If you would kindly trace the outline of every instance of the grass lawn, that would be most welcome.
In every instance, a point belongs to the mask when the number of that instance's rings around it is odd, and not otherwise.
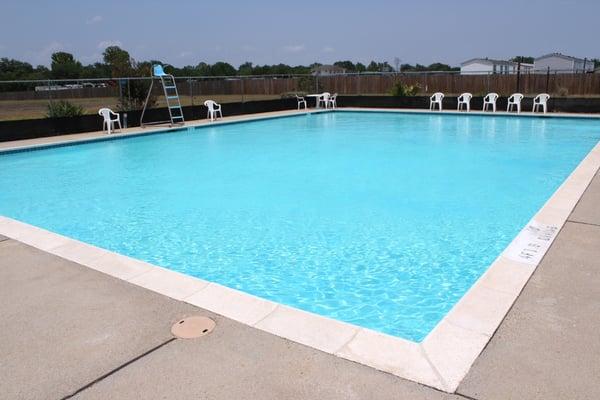
[[[34,119],[46,117],[48,100],[2,100],[0,103],[0,121],[9,120]],[[193,96],[193,104],[191,96],[180,96],[182,106],[198,105],[202,105],[205,100],[209,98],[219,103],[239,102],[244,101],[267,100],[280,98],[280,95],[246,95],[242,97],[241,95],[212,95],[210,96]],[[74,104],[81,106],[86,114],[93,114],[103,107],[108,107],[117,112],[118,97],[100,97],[98,98],[80,98],[64,99]],[[158,107],[165,106],[165,101],[159,98]]]

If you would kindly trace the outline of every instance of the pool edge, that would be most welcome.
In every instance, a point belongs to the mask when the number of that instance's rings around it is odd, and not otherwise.
[[[480,278],[472,286],[422,342],[417,343],[263,299],[249,294],[153,265],[81,242],[7,217],[0,216],[0,233],[42,250],[161,294],[208,310],[261,330],[364,365],[450,393],[454,392],[474,362],[491,338],[541,261],[529,264],[509,259],[503,251]],[[557,226],[555,238],[600,167],[600,143],[597,143],[530,221]],[[270,118],[274,116],[264,116],[224,121],[219,124]],[[299,114],[290,113],[283,116]]]
[[[152,135],[164,134],[198,128],[200,129],[223,125],[229,125],[247,122],[283,118],[288,118],[306,115],[329,112],[333,112],[333,109],[316,109],[315,108],[300,110],[289,110],[234,116],[218,119],[214,121],[206,120],[196,120],[189,122],[182,126],[155,126],[143,128],[137,127],[122,129],[121,132],[113,133],[109,135],[101,131],[77,134],[52,136],[34,139],[19,140],[11,142],[33,142],[29,144],[10,146],[11,141],[7,142],[0,142],[0,155],[21,152],[34,151],[57,147],[62,147],[90,143],[119,140]],[[41,143],[33,143],[37,141]]]

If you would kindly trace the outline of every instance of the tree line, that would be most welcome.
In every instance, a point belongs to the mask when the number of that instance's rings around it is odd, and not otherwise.
[[[281,63],[273,65],[256,65],[250,62],[245,62],[237,68],[226,62],[220,61],[213,64],[201,62],[196,65],[191,65],[180,67],[171,66],[159,60],[153,60],[138,62],[125,50],[117,46],[110,46],[105,49],[102,55],[102,62],[84,65],[70,53],[64,52],[56,52],[51,55],[51,63],[49,68],[42,65],[34,67],[29,63],[9,58],[0,58],[0,81],[13,80],[80,79],[134,77],[149,76],[152,65],[157,63],[166,65],[166,71],[176,76],[237,76],[260,75],[297,75],[310,74],[314,68],[322,65],[316,62],[307,66],[302,65],[292,66]],[[335,62],[334,65],[343,68],[347,73],[384,72],[458,71],[460,68],[437,62],[429,65],[400,63],[400,59],[396,58],[393,66],[386,61],[382,62],[372,61],[367,64],[348,60]],[[533,63],[533,57],[517,56],[510,60],[517,62]],[[595,66],[600,66],[600,60],[594,59]]]
[[[112,78],[146,76],[150,75],[151,66],[157,63],[165,65],[161,60],[152,60],[139,62],[132,58],[127,51],[117,46],[110,46],[105,49],[102,55],[102,62],[84,65],[70,53],[60,51],[52,54],[50,68],[43,65],[34,67],[30,63],[8,58],[0,58],[0,80],[88,79],[97,78]],[[182,67],[167,65],[165,70],[175,76],[237,76],[260,75],[291,75],[310,74],[314,68],[322,64],[316,63],[306,66],[302,65],[292,66],[281,63],[273,65],[256,65],[250,62],[245,62],[237,68],[226,62],[220,61],[213,64],[201,62],[196,65],[190,65]],[[334,62],[334,65],[343,68],[349,73],[364,72],[392,72],[399,69],[403,71],[453,71],[458,69],[442,63],[435,63],[428,66],[419,64],[413,65],[408,64],[396,65],[396,69],[387,62],[372,61],[367,64],[347,60]]]

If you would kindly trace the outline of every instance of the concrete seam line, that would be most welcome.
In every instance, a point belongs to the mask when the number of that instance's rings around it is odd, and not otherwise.
[[[600,227],[600,224],[591,223],[587,222],[571,220],[567,220],[566,222],[568,222],[578,224],[587,225],[591,226]]]
[[[178,339],[174,337],[154,347],[135,357],[115,368],[97,378],[91,382],[83,386],[72,393],[61,398],[61,400],[69,399],[89,388],[113,374],[119,371],[153,352],[174,341]]]
[[[421,355],[426,361],[442,385],[445,389],[445,392],[450,393],[448,389],[450,386],[441,373],[430,359],[423,346],[420,342],[418,345],[419,353],[420,351]]]

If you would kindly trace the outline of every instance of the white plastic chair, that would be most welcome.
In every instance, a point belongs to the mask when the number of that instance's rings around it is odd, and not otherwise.
[[[521,102],[524,96],[520,93],[513,93],[508,99],[507,112],[512,111],[510,110],[516,108],[517,113],[521,113]]]
[[[533,107],[532,112],[536,112],[536,110],[539,111],[540,106],[543,110],[544,115],[547,111],[547,103],[550,97],[550,95],[546,93],[541,93],[543,94],[539,94],[534,98],[533,103]]]
[[[321,102],[323,104],[326,109],[327,109],[329,105],[329,101],[331,94],[328,92],[323,92],[319,98],[318,99],[317,107],[319,108],[321,106]]]
[[[483,111],[485,111],[490,108],[489,107],[489,106],[493,106],[492,107],[493,112],[496,112],[496,102],[499,96],[497,93],[492,92],[486,95],[483,100]]]
[[[298,96],[297,94],[295,95],[298,105],[298,110],[300,110],[302,104],[303,105],[305,110],[307,107],[307,103],[304,97],[300,96]]]
[[[339,94],[335,93],[329,98],[329,105],[333,108],[337,108],[337,102],[336,104],[337,95]]]
[[[440,111],[442,111],[442,101],[444,97],[444,94],[440,92],[435,92],[430,98],[430,111],[435,109],[436,103],[438,106]]]
[[[461,109],[465,108],[467,112],[470,111],[470,103],[472,96],[472,94],[467,92],[460,95],[457,100],[458,101],[457,110],[461,111]]]
[[[117,124],[120,130],[122,129],[119,114],[114,112],[108,108],[101,108],[98,113],[99,115],[103,117],[103,131],[107,129],[107,134],[111,134],[111,130],[115,131],[115,124]],[[114,116],[116,118],[111,118]]]
[[[207,117],[212,121],[213,121],[218,117],[222,117],[221,105],[212,100],[205,100],[204,105],[208,108]]]

